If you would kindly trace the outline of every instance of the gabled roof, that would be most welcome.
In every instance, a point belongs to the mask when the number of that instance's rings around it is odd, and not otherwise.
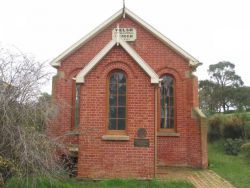
[[[66,50],[54,59],[52,60],[50,64],[54,67],[58,67],[61,65],[61,61],[75,51],[86,43],[93,38],[99,33],[102,31],[114,22],[123,16],[123,9],[122,9],[116,13],[107,20],[100,25],[91,32],[71,46]],[[165,44],[171,48],[179,54],[188,60],[189,60],[189,65],[195,67],[199,66],[201,63],[196,59],[177,45],[169,39],[163,35],[136,15],[126,8],[125,9],[125,15],[129,16],[131,19],[138,23],[143,27],[150,32]]]
[[[118,36],[116,39],[117,40],[112,39],[93,59],[77,74],[76,79],[76,83],[84,83],[85,81],[85,76],[99,63],[101,59],[103,59],[112,48],[116,45],[120,45],[135,61],[145,72],[151,79],[151,83],[159,83],[160,80],[158,75],[155,72],[139,55],[130,45],[121,38],[119,37],[119,33]]]

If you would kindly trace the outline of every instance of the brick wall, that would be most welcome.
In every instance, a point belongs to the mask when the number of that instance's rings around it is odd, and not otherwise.
[[[80,101],[81,110],[80,115],[80,126],[81,132],[87,132],[87,135],[80,136],[79,145],[79,162],[78,169],[80,177],[100,178],[107,177],[152,177],[154,168],[154,125],[154,99],[154,88],[150,83],[149,78],[137,64],[125,53],[121,47],[115,47],[99,64],[90,74],[86,76],[86,80],[81,89],[81,95],[82,97]],[[126,134],[130,137],[129,141],[104,141],[100,138],[107,133],[107,76],[113,69],[122,69],[127,75],[127,125]],[[148,137],[150,144],[149,148],[140,148],[134,147],[134,140],[138,128],[145,128],[148,133]]]
[[[150,79],[145,73],[120,46],[113,48],[108,54],[85,78],[85,83],[81,85],[80,106],[80,122],[78,130],[80,132],[79,139],[68,138],[65,142],[79,145],[78,177],[98,178],[121,177],[131,177],[152,178],[154,173],[154,86],[150,83]],[[111,39],[112,30],[119,23],[119,27],[132,27],[137,29],[137,40],[130,44],[137,52],[155,71],[159,75],[169,74],[173,75],[175,79],[176,96],[176,130],[180,135],[175,137],[163,136],[157,138],[157,157],[159,164],[166,165],[175,165],[201,167],[201,140],[199,122],[191,116],[192,112],[192,108],[198,105],[197,90],[197,80],[189,76],[191,69],[188,65],[188,61],[183,58],[156,38],[150,33],[127,17],[126,19],[121,19],[112,24],[107,28],[76,51],[62,61],[62,65],[58,70],[58,75],[54,81],[53,96],[56,102],[61,104],[58,110],[58,116],[50,131],[52,135],[62,135],[67,131],[72,130],[71,119],[72,121],[72,113],[71,109],[72,99],[73,78]],[[100,138],[107,133],[107,76],[113,69],[122,69],[127,75],[127,125],[126,133],[130,137],[129,141],[105,141]],[[138,128],[146,128],[150,146],[147,148],[134,147],[134,140]]]

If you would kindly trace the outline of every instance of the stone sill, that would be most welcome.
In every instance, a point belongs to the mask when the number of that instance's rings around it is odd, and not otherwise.
[[[80,134],[81,133],[77,130],[71,130],[73,131],[69,131],[65,133],[65,136],[79,136]]]
[[[102,138],[102,140],[111,141],[128,141],[129,140],[129,136],[125,135],[103,135]]]
[[[78,147],[69,147],[69,151],[72,152],[78,152]]]
[[[68,148],[70,152],[78,152],[79,148],[78,150],[78,146],[74,145],[70,146]]]
[[[162,137],[166,136],[171,137],[179,137],[180,135],[180,133],[172,132],[159,132],[158,131],[157,136]]]

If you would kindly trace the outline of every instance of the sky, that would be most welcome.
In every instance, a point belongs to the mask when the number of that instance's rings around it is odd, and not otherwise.
[[[241,76],[245,84],[250,86],[250,0],[141,0],[125,0],[126,7],[159,31],[197,59],[204,64],[197,69],[196,74],[200,80],[209,78],[207,72],[208,66],[222,61],[230,61],[236,65],[236,73]],[[63,51],[73,44],[115,13],[122,8],[122,0],[20,0],[0,0],[0,43],[7,45],[13,45],[25,53],[33,54],[38,60],[49,62]],[[51,92],[51,80],[43,89],[44,91]],[[48,71],[55,72],[54,68],[48,68]]]

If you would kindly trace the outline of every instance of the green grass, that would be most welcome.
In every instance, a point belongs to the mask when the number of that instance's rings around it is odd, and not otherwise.
[[[31,181],[25,183],[13,178],[13,179],[8,182],[6,186],[8,188],[34,188],[32,187],[41,188],[166,188],[194,188],[194,186],[189,183],[180,181],[176,182],[151,180],[150,181],[128,180],[123,180],[117,179],[111,180],[95,181],[77,181],[73,179],[72,179],[68,181],[59,181],[55,180],[53,181],[49,181],[45,179],[40,179],[35,181],[35,183]]]
[[[230,156],[225,154],[224,151],[223,145],[223,141],[219,141],[212,144],[209,144],[208,148],[209,156],[209,168],[213,170],[219,174],[219,175],[227,180],[232,183],[235,187],[240,188],[249,188],[250,186],[250,162],[247,161],[245,157],[241,154],[237,156]]]

